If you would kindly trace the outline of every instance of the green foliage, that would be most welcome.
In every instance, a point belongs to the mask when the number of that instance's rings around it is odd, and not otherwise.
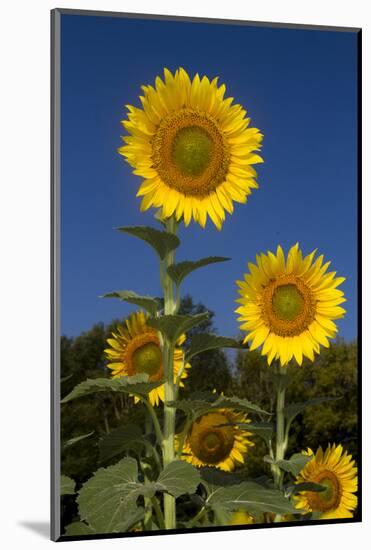
[[[157,313],[161,306],[162,301],[161,299],[148,296],[142,296],[132,291],[126,291],[122,290],[120,291],[116,291],[105,294],[101,297],[106,298],[117,298],[128,303],[136,305],[139,307],[144,309],[154,316]]]
[[[132,451],[138,455],[151,444],[143,435],[141,428],[134,424],[126,424],[111,431],[109,434],[103,435],[99,442],[99,456],[100,462],[106,462],[126,451]]]
[[[309,447],[315,451],[320,445],[325,449],[329,442],[341,443],[356,459],[358,450],[357,439],[357,344],[345,342],[339,339],[328,348],[323,348],[313,363],[305,359],[302,366],[293,365],[288,367],[290,382],[286,391],[286,404],[305,404],[293,419],[290,433],[288,453],[293,453]],[[273,367],[268,367],[266,360],[258,351],[238,351],[235,364],[236,368],[230,392],[251,400],[266,410],[274,410],[275,391],[272,373]],[[266,445],[254,437],[255,446],[249,449],[249,457],[244,468],[247,476],[255,476],[269,474],[269,465],[264,466],[261,461],[261,456],[266,454]],[[296,411],[289,405],[286,409],[286,413]]]
[[[167,271],[169,275],[176,285],[180,286],[185,277],[194,271],[202,267],[212,264],[227,261],[231,258],[217,257],[209,257],[203,258],[197,261],[185,261],[174,264],[169,267]]]
[[[194,315],[164,315],[158,318],[149,319],[148,324],[159,330],[170,342],[175,343],[180,336],[186,333],[190,330],[206,321],[209,313],[205,312]]]
[[[62,399],[61,403],[66,403],[75,399],[83,397],[94,393],[105,392],[121,393],[139,396],[145,396],[152,390],[162,384],[162,381],[153,382],[149,382],[149,376],[143,372],[134,376],[128,377],[123,377],[110,379],[104,378],[87,379],[76,386],[67,396]]]
[[[291,474],[296,477],[304,467],[313,457],[304,455],[300,453],[295,453],[288,459],[273,460],[268,456],[264,457],[265,462],[276,465],[281,469]]]
[[[292,514],[298,512],[280,490],[271,488],[267,488],[255,482],[243,482],[239,484],[222,487],[216,487],[211,490],[206,502],[210,506],[216,510],[224,510],[228,511],[245,510],[253,514],[263,513],[268,512],[280,514]]]
[[[190,344],[186,354],[186,361],[190,361],[196,356],[206,351],[222,348],[231,348],[238,349],[244,347],[240,342],[234,339],[225,337],[219,336],[215,334],[204,333],[200,333],[194,335],[190,340]]]
[[[194,493],[200,481],[200,475],[197,469],[187,463],[180,461],[173,462],[164,468],[155,482],[144,482],[140,480],[137,461],[132,458],[124,458],[118,463],[107,468],[100,468],[83,486],[79,491],[78,502],[80,518],[98,533],[120,532],[130,529],[142,516],[142,509],[140,502],[143,497],[151,498],[157,493],[166,492],[176,497],[186,493]]]
[[[64,495],[74,494],[75,492],[75,482],[70,478],[67,476],[63,475],[61,476],[60,485],[60,492],[61,496]]]
[[[118,230],[134,236],[144,241],[152,247],[157,253],[162,260],[170,252],[178,247],[180,243],[178,237],[173,234],[158,230],[151,227],[139,226],[134,226],[132,227],[119,227]]]
[[[125,382],[111,381],[104,354],[107,339],[117,323],[106,326],[99,324],[76,338],[61,337],[61,397],[65,399],[77,385],[89,379],[88,386],[79,386],[79,398],[62,405],[61,423],[62,453],[62,474],[71,479],[62,500],[62,525],[67,525],[66,534],[70,536],[100,532],[103,524],[92,525],[84,515],[79,518],[71,483],[80,493],[93,478],[99,464],[104,463],[107,471],[115,462],[126,455],[136,456],[139,462],[135,483],[125,503],[131,505],[124,517],[119,513],[114,528],[118,533],[132,528],[144,518],[144,498],[156,494],[161,505],[164,490],[181,491],[182,495],[177,493],[180,525],[185,525],[209,496],[202,496],[202,486],[193,497],[187,496],[186,483],[193,483],[188,492],[193,493],[199,482],[199,472],[186,462],[172,463],[177,468],[190,468],[186,476],[168,470],[168,487],[158,475],[159,469],[153,449],[153,427],[144,432],[144,412],[142,407],[134,405],[132,396],[134,387],[128,388]],[[249,448],[246,463],[233,474],[216,471],[217,479],[204,481],[208,488],[219,487],[217,493],[222,503],[215,497],[210,498],[208,513],[202,521],[203,525],[222,523],[232,509],[245,509],[257,517],[263,507],[268,511],[264,501],[267,497],[277,507],[271,512],[289,513],[280,499],[285,499],[285,505],[291,506],[285,496],[310,488],[292,484],[284,487],[284,493],[271,495],[272,487],[244,480],[271,474],[269,464],[262,461],[270,441],[274,438],[274,428],[268,415],[274,408],[276,382],[272,370],[258,352],[245,351],[238,340],[217,335],[213,326],[213,314],[201,304],[195,304],[189,296],[182,300],[178,316],[183,320],[197,313],[197,323],[190,322],[185,329],[176,324],[165,328],[172,339],[182,330],[187,330],[186,351],[192,365],[185,386],[181,389],[179,427],[187,414],[199,414],[216,407],[237,409],[246,412],[253,422],[239,425],[240,429],[252,432],[255,446]],[[307,361],[300,367],[289,367],[289,384],[286,391],[286,418],[292,422],[288,451],[289,458],[277,464],[291,480],[302,466],[299,451],[309,446],[315,451],[319,445],[326,447],[328,442],[342,443],[353,456],[357,458],[357,346],[339,340],[328,349],[323,349],[314,364]],[[238,348],[236,355],[225,354],[223,347]],[[136,380],[144,392],[149,390],[142,385],[149,382]],[[162,407],[156,410],[161,424]],[[143,489],[145,472],[149,487]],[[315,484],[310,490],[323,490],[321,486]],[[257,494],[257,506],[251,503]],[[155,306],[162,307],[160,299]]]

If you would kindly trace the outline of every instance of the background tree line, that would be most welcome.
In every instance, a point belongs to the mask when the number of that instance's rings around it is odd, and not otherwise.
[[[302,367],[295,366],[289,367],[291,382],[287,390],[287,403],[302,402],[320,396],[342,397],[339,399],[309,407],[297,417],[292,426],[288,454],[310,447],[315,450],[319,445],[326,447],[328,442],[341,443],[357,458],[357,344],[339,339],[328,348],[323,350],[313,364],[305,360]],[[144,424],[144,412],[142,407],[135,406],[131,398],[123,395],[98,393],[62,405],[61,412],[62,473],[72,478],[79,484],[87,480],[99,466],[98,442],[100,438],[115,428],[127,423]],[[194,358],[182,395],[184,399],[195,391],[215,391],[249,399],[266,410],[274,411],[274,390],[273,369],[267,366],[266,359],[261,357],[260,353],[241,350],[226,353],[220,350],[210,350]],[[106,325],[99,323],[75,338],[61,337],[61,397],[67,395],[75,385],[87,378],[109,377],[104,351],[107,339],[121,318]],[[255,436],[255,446],[250,448],[249,455],[244,467],[247,476],[254,477],[268,473],[268,466],[262,462],[262,458],[267,452],[264,442]],[[216,332],[213,322],[214,313],[200,303],[196,304],[188,295],[182,300],[181,313],[193,314],[209,311],[209,320],[193,331]],[[62,497],[62,524],[71,523],[76,511],[74,496]],[[87,438],[64,448],[64,443],[83,434],[91,434]]]

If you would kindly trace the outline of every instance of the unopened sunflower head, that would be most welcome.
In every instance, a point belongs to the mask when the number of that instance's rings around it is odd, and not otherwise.
[[[357,468],[351,455],[344,451],[342,445],[329,444],[325,452],[319,447],[315,454],[311,449],[302,452],[303,455],[313,457],[304,467],[296,479],[296,483],[310,482],[319,484],[323,486],[324,490],[319,492],[309,491],[300,492],[295,499],[296,508],[319,514],[320,519],[352,518],[354,511],[357,507]]]
[[[151,382],[162,380],[164,375],[163,370],[163,365],[159,334],[156,329],[147,324],[148,314],[142,311],[138,311],[131,314],[122,325],[118,323],[116,331],[112,331],[112,337],[107,340],[109,347],[104,350],[108,361],[107,367],[112,371],[112,377],[117,378],[123,376],[133,376],[137,374],[144,373],[148,375]],[[181,347],[186,337],[181,336],[174,351],[174,382],[183,365],[184,353]],[[164,385],[160,385],[152,390],[149,394],[149,398],[152,405],[158,405],[160,401],[164,401]],[[187,377],[186,369],[190,368],[190,364],[186,364],[180,378]]]
[[[245,274],[243,281],[237,281],[239,296],[237,302],[241,304],[236,311],[239,315],[238,319],[241,323],[241,329],[247,333],[244,342],[251,342],[250,351],[262,347],[261,353],[266,356],[270,365],[274,359],[279,359],[282,366],[286,365],[293,357],[300,366],[304,355],[313,362],[315,353],[319,353],[321,345],[329,348],[329,339],[335,337],[338,330],[334,321],[343,317],[346,311],[339,305],[346,301],[343,292],[337,288],[346,278],[336,276],[336,271],[328,272],[329,262],[325,263],[322,255],[315,260],[316,250],[304,257],[297,243],[290,250],[286,259],[281,246],[278,246],[276,254],[269,252],[256,257],[256,264],[248,263],[249,273]]]
[[[129,135],[123,137],[124,144],[119,150],[133,168],[135,174],[144,178],[137,195],[143,197],[140,210],[144,211],[152,207],[159,208],[163,219],[175,215],[177,220],[183,219],[187,226],[192,219],[204,228],[208,215],[219,230],[222,226],[226,212],[233,213],[233,202],[245,203],[252,190],[258,186],[253,165],[263,161],[256,153],[261,147],[262,135],[258,129],[249,127],[250,120],[242,106],[238,104],[233,105],[233,97],[225,98],[226,86],[218,84],[218,77],[211,80],[196,74],[192,80],[183,68],[178,68],[173,75],[169,70],[164,69],[164,81],[158,76],[155,81],[155,86],[142,86],[143,93],[140,97],[142,109],[128,105],[128,119],[121,121]]]
[[[254,445],[250,438],[252,434],[238,426],[239,423],[247,423],[251,421],[244,414],[227,409],[217,409],[201,416],[194,421],[186,435],[181,458],[198,467],[205,466],[212,466],[225,471],[233,471],[237,465],[243,464],[249,447]],[[178,444],[179,438],[176,439]]]

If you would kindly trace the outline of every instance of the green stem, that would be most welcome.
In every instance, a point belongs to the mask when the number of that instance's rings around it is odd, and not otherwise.
[[[145,511],[144,518],[144,529],[147,531],[152,529],[152,503],[150,497],[144,497],[144,507]],[[151,434],[151,418],[147,411],[145,418],[145,435]],[[149,481],[145,471],[144,472],[144,481],[146,485]],[[148,458],[149,453],[147,449],[146,454]]]
[[[188,528],[192,528],[204,515],[207,510],[205,506],[203,506],[190,522],[187,525]]]
[[[175,460],[174,438],[175,430],[175,422],[176,408],[168,406],[168,403],[174,401],[176,392],[174,381],[173,363],[174,357],[174,344],[163,337],[163,366],[165,379],[164,388],[165,399],[164,408],[163,456],[164,467]],[[168,267],[174,264],[174,250],[166,254],[161,267],[161,280],[163,288],[164,298],[164,315],[172,315],[176,313],[178,304],[174,292],[174,284],[167,272]],[[166,493],[164,496],[164,520],[166,529],[176,529],[176,507],[175,498],[171,495]],[[176,234],[177,224],[175,218],[171,217],[166,222],[166,229],[168,233]]]
[[[153,507],[153,508],[155,512],[157,520],[158,525],[160,529],[165,529],[165,524],[164,519],[160,506],[156,497],[155,496],[151,499]]]
[[[158,443],[161,445],[163,440],[163,434],[160,425],[159,421],[153,407],[150,402],[150,401],[144,398],[142,398],[142,402],[144,403],[151,418],[153,423]]]
[[[285,430],[285,418],[284,413],[286,386],[287,386],[286,379],[287,373],[285,367],[278,366],[278,379],[276,399],[276,442],[275,459],[276,461],[284,459],[287,445]],[[273,465],[272,469],[274,477],[275,484],[278,489],[282,490],[284,472],[277,466]],[[281,522],[281,515],[277,513],[274,522]]]

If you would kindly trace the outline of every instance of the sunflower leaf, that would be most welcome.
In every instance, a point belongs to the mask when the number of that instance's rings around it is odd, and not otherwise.
[[[198,333],[193,336],[188,350],[186,354],[186,361],[190,361],[193,357],[205,351],[213,349],[222,348],[227,348],[242,349],[247,347],[241,342],[231,338],[220,336],[214,334],[202,333]]]
[[[274,424],[261,422],[262,423],[248,423],[236,423],[235,425],[239,427],[240,429],[248,431],[258,436],[264,440],[268,445],[272,438],[274,431]]]
[[[235,397],[218,396],[217,394],[204,392],[197,392],[190,397],[190,399],[184,400],[179,400],[175,402],[170,402],[169,405],[178,408],[195,419],[196,418],[208,412],[218,409],[225,408],[237,410],[243,412],[252,412],[260,414],[270,415],[271,414],[246,399],[242,399]]]
[[[102,296],[104,298],[117,298],[128,303],[136,305],[148,311],[151,315],[155,315],[161,307],[161,299],[157,298],[146,296],[139,295],[132,291],[127,291],[124,290],[120,291],[115,291],[107,293]]]
[[[289,496],[305,491],[317,492],[321,492],[325,490],[326,490],[326,486],[312,482],[303,482],[286,487],[286,491]]]
[[[127,450],[132,450],[139,454],[141,450],[151,445],[143,436],[142,431],[136,424],[128,424],[127,425],[121,426],[113,430],[108,434],[104,435],[100,440],[98,444],[99,448],[99,462],[106,462]]]
[[[189,492],[195,492],[200,480],[200,475],[197,469],[188,463],[181,461],[175,461],[166,466],[160,475],[157,481],[143,483],[138,480],[138,463],[132,458],[124,458],[116,464],[105,468],[101,468],[81,487],[77,500],[81,520],[85,521],[98,532],[118,532],[127,530],[141,518],[142,509],[137,507],[137,501],[139,497],[147,497],[151,498],[158,492],[167,492],[176,497]]]
[[[314,398],[305,402],[295,403],[289,405],[284,408],[284,413],[286,420],[286,430],[288,431],[292,423],[296,416],[302,412],[308,407],[328,402],[337,400],[342,399],[343,396],[326,396]]]
[[[68,495],[75,494],[75,482],[70,477],[63,475],[61,475],[60,486],[60,495]]]
[[[199,470],[190,464],[184,461],[178,460],[179,461],[174,461],[167,465],[160,474],[157,482],[164,486],[165,489],[176,498],[184,494],[191,494],[195,492],[201,480],[200,474]]]
[[[314,457],[310,456],[307,456],[300,453],[296,453],[291,456],[289,460],[282,459],[278,460],[274,460],[269,456],[265,456],[264,459],[265,462],[276,465],[281,469],[291,474],[295,477],[297,476],[306,464],[308,462]]]
[[[185,261],[174,264],[167,269],[168,274],[177,286],[179,286],[185,277],[194,271],[202,267],[212,264],[231,260],[229,258],[225,257],[213,256],[203,258],[197,261]]]
[[[78,436],[77,436],[66,441],[62,444],[62,451],[63,451],[67,448],[74,445],[80,441],[81,441],[93,435],[94,431],[89,432],[89,433]]]
[[[230,397],[221,396],[214,402],[213,407],[216,408],[228,408],[248,413],[251,412],[266,415],[270,415],[272,414],[262,409],[258,406],[246,399],[242,399],[234,396]]]
[[[137,237],[146,242],[155,250],[161,259],[164,259],[165,255],[179,246],[180,242],[179,238],[174,234],[158,230],[151,227],[141,226],[132,226],[130,227],[121,227],[117,228],[119,231],[124,232]]]
[[[129,377],[123,377],[111,379],[105,378],[88,379],[78,384],[67,396],[62,399],[61,404],[66,403],[74,399],[95,393],[102,392],[109,392],[128,393],[134,395],[145,396],[153,389],[159,386],[163,383],[162,381],[150,382],[148,380],[149,378],[147,374],[143,373]]]
[[[241,510],[245,510],[253,514],[268,512],[280,514],[285,514],[298,513],[298,510],[294,508],[290,501],[286,498],[282,492],[277,489],[271,488],[267,488],[255,482],[248,481],[235,485],[217,488],[208,495],[207,504],[214,509],[219,509],[228,511]]]
[[[131,522],[131,518],[136,516],[137,510],[136,501],[140,495],[153,496],[155,490],[152,485],[146,486],[138,481],[138,466],[136,460],[129,458],[125,458],[116,464],[107,468],[101,468],[81,487],[77,500],[80,518],[88,523],[92,528],[101,533],[122,531],[122,524],[127,521]]]
[[[165,315],[158,318],[153,318],[148,320],[147,323],[161,332],[170,342],[175,343],[180,336],[194,327],[199,325],[208,319],[209,315],[207,312],[194,315]]]
[[[64,536],[82,536],[95,534],[97,532],[91,527],[83,522],[75,521],[65,527],[65,531]]]

